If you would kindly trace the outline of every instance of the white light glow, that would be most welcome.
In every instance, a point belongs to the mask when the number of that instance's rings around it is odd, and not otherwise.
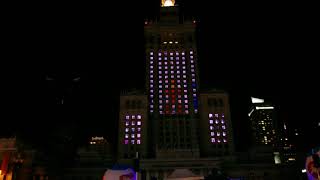
[[[267,109],[274,109],[274,107],[270,106],[261,106],[263,107],[259,106],[255,108],[258,110],[262,109],[260,110]]]
[[[263,103],[264,101],[264,99],[262,99],[251,97],[252,104],[253,102],[254,104],[257,103]]]
[[[250,117],[254,110],[253,108],[248,114],[249,118]]]
[[[170,0],[165,0],[164,4],[162,5],[165,7],[167,7],[174,6],[173,2]]]
[[[301,171],[302,173],[306,173],[307,172],[306,169],[302,169]]]

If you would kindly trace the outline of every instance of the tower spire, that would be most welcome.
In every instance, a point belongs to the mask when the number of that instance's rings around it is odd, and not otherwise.
[[[175,5],[175,0],[161,0],[161,7],[170,7]]]

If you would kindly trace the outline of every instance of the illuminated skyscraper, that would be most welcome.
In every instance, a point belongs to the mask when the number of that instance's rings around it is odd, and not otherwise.
[[[169,0],[163,0],[159,20],[160,21],[145,21],[145,29],[147,70],[148,74],[147,81],[147,85],[149,108],[148,106],[150,116],[153,120],[154,143],[157,157],[168,156],[174,151],[179,150],[181,156],[199,156],[199,151],[197,131],[198,107],[198,86],[197,54],[195,38],[195,21],[185,20],[179,16],[179,11],[178,6],[173,6],[174,2]],[[174,152],[174,156],[178,155]]]
[[[274,106],[271,105],[267,103],[262,99],[252,97],[251,99],[252,105],[251,109],[248,115],[250,120],[254,140],[254,144],[257,145],[270,145],[274,146],[277,142],[276,134],[277,128],[277,124],[275,118],[275,111]]]

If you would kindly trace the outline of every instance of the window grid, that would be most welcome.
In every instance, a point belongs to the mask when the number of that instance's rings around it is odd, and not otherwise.
[[[140,115],[126,115],[124,119],[125,130],[124,135],[124,143],[125,145],[132,144],[137,144],[137,145],[141,144],[141,132],[142,120],[142,116]]]
[[[208,123],[210,138],[210,142],[214,144],[227,143],[227,132],[223,113],[209,113],[208,116]]]

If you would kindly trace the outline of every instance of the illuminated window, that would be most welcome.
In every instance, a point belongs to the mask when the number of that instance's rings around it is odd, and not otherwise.
[[[131,138],[135,138],[135,134],[131,134]]]
[[[137,144],[141,144],[141,142],[139,138],[137,141]]]
[[[210,126],[210,130],[213,130],[215,128],[212,126]]]
[[[125,134],[125,138],[128,139],[129,137],[129,135],[127,134]]]
[[[129,121],[126,121],[125,124],[127,126],[129,126]]]
[[[131,132],[135,132],[135,128],[131,128]]]
[[[137,129],[137,132],[141,132],[141,128],[139,126]]]
[[[141,125],[141,121],[137,121],[137,125],[140,126]]]
[[[190,59],[193,59],[193,56],[190,56]]]
[[[226,129],[225,125],[223,125],[221,126],[224,131]]]
[[[225,139],[223,139],[223,142],[226,143],[228,141]]]
[[[214,132],[211,132],[211,136],[214,136]]]
[[[225,136],[226,136],[226,132],[223,132],[222,135]]]
[[[216,142],[215,138],[211,138],[211,142],[214,143]]]
[[[158,53],[158,56],[161,56],[161,53]]]
[[[133,127],[135,125],[135,121],[132,121],[131,124]]]
[[[130,116],[127,115],[126,118],[127,120],[130,119]]]
[[[213,120],[209,120],[209,123],[212,124],[213,124]]]
[[[135,140],[131,140],[131,144],[135,144]]]
[[[125,132],[129,132],[129,128],[125,128]]]
[[[185,52],[183,52],[180,54],[185,55]]]
[[[193,51],[190,51],[190,54],[193,54]]]
[[[193,64],[195,62],[192,60],[189,61]]]
[[[153,55],[153,52],[150,52],[150,55]]]
[[[186,72],[187,71],[183,70],[183,74],[186,74]]]

